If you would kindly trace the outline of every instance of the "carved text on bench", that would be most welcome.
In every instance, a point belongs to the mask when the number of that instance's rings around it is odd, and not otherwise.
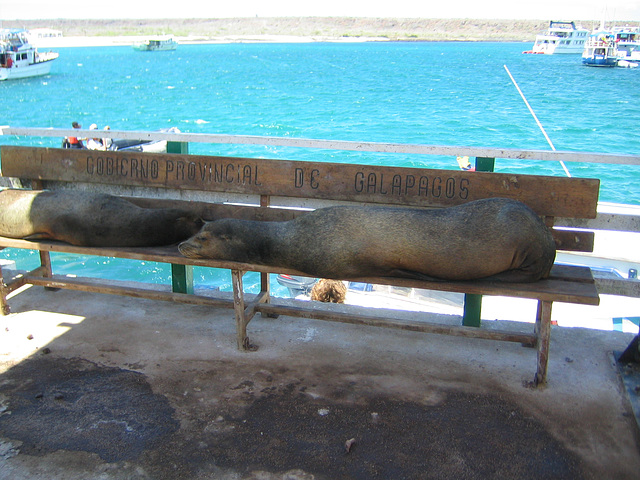
[[[390,180],[384,173],[370,172],[366,176],[364,172],[357,172],[355,176],[354,190],[358,193],[379,194],[387,195],[388,194],[402,196],[412,195],[426,197],[430,195],[435,198],[439,198],[444,195],[447,198],[453,198],[457,196],[462,199],[467,199],[469,195],[469,190],[470,182],[468,178],[443,178],[439,176],[430,177],[425,175],[417,177],[411,174],[403,175],[396,174],[392,175]]]
[[[177,160],[153,157],[138,157],[90,155],[86,157],[86,173],[91,177],[105,177],[159,181],[171,181],[188,182],[195,185],[214,184],[229,184],[262,186],[263,182],[260,166],[256,164],[235,162],[230,160],[214,162]],[[449,177],[407,174],[394,174],[368,169],[364,171],[358,171],[353,174],[350,190],[356,194],[372,194],[396,196],[407,196],[468,199],[469,195],[470,182],[469,178]],[[295,167],[290,175],[290,188],[319,190],[328,178],[320,169]]]

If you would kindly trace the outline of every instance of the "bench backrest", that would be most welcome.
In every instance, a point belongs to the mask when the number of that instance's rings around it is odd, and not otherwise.
[[[174,190],[235,193],[260,196],[262,206],[270,206],[272,197],[284,197],[426,207],[448,207],[483,198],[504,197],[523,201],[551,225],[554,217],[577,218],[595,218],[600,180],[591,179],[460,171],[350,164],[173,154],[156,154],[136,152],[109,152],[31,147],[2,146],[0,152],[3,176],[34,180],[108,184],[112,185],[154,187]],[[594,234],[587,232],[554,230],[554,235],[562,250],[592,251]]]

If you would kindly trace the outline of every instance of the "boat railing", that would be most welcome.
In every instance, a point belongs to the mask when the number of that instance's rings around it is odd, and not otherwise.
[[[478,159],[525,160],[560,162],[576,162],[590,164],[610,164],[640,167],[640,155],[630,155],[565,151],[509,149],[503,148],[369,142],[264,136],[145,131],[101,130],[100,135],[115,139],[147,141],[165,141],[177,144],[202,143],[236,145],[253,145],[263,147],[283,147],[396,154],[416,154],[430,156],[465,156]],[[623,249],[617,248],[603,257],[600,253],[594,254],[596,260],[611,261],[615,264],[631,265],[636,272],[640,266],[640,255],[637,248],[640,231],[640,206],[626,205],[599,202],[597,218],[583,221],[578,225],[567,219],[557,218],[556,225],[562,228],[584,228],[596,231],[596,244],[598,240],[598,231],[618,232],[626,238]],[[69,136],[90,138],[96,136],[96,130],[55,128],[31,128],[0,126],[0,136],[51,137],[63,138]],[[605,281],[606,290],[601,293],[640,297],[640,281],[631,277]],[[187,148],[171,150],[182,152]]]
[[[593,40],[587,42],[587,46],[592,47],[612,47],[616,44],[612,41]]]
[[[39,52],[35,55],[34,62],[37,63],[42,63],[50,61],[55,59],[58,58],[59,54],[55,52],[50,51],[48,52]]]

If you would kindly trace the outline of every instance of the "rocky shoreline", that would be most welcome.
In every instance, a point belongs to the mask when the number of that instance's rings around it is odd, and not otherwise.
[[[61,30],[64,37],[105,38],[137,37],[164,34],[169,34],[195,42],[236,41],[272,41],[276,39],[283,41],[323,41],[333,40],[346,41],[368,40],[391,41],[469,41],[532,42],[536,35],[547,28],[548,20],[423,19],[407,18],[306,17],[256,18],[175,19],[73,20],[66,19],[2,21],[3,28],[49,28]],[[586,21],[581,24],[588,28],[592,26],[593,21]]]

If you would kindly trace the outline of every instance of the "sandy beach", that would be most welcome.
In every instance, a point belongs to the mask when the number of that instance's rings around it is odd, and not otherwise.
[[[2,22],[3,28],[49,28],[61,31],[64,38],[48,40],[40,46],[48,47],[128,45],[150,36],[166,34],[174,35],[180,43],[276,42],[282,43],[325,41],[351,42],[356,41],[470,41],[533,42],[536,35],[547,28],[549,20],[489,20],[455,19],[358,18],[328,17],[279,18],[156,19],[126,20],[19,20]],[[594,21],[575,22],[591,29]]]

